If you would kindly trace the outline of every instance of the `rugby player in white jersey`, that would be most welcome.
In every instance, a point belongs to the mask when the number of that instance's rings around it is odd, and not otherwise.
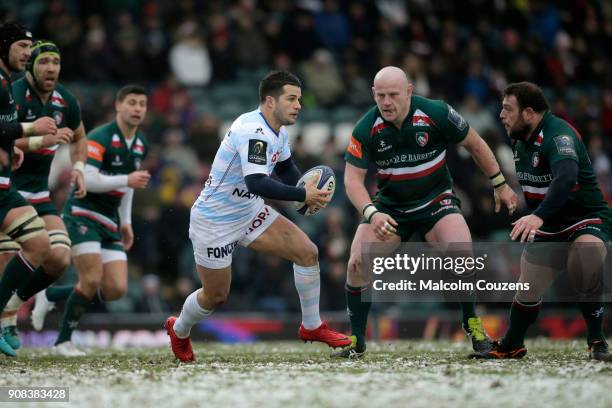
[[[342,347],[351,343],[347,336],[328,328],[319,315],[320,277],[317,248],[303,231],[264,202],[263,198],[278,200],[304,202],[309,205],[323,206],[330,201],[329,193],[317,189],[312,181],[304,187],[294,187],[301,175],[292,160],[285,126],[294,124],[300,111],[301,84],[298,78],[286,71],[275,71],[268,74],[259,85],[260,105],[258,109],[239,116],[232,124],[216,154],[210,175],[199,197],[192,208],[189,234],[193,244],[197,271],[203,285],[186,299],[179,317],[169,317],[165,323],[174,355],[183,362],[194,360],[189,331],[193,326],[210,315],[216,307],[226,301],[230,291],[232,252],[237,245],[293,261],[295,284],[299,295],[302,312],[302,323],[297,334],[303,341],[321,341],[332,347]],[[270,178],[273,171],[282,182]]]

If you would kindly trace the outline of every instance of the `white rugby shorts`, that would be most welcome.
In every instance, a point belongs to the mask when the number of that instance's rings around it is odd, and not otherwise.
[[[246,217],[230,224],[220,224],[207,221],[204,216],[195,207],[191,209],[189,235],[193,245],[195,261],[200,266],[213,269],[220,269],[231,265],[233,251],[236,245],[247,246],[268,229],[279,215],[278,211],[265,204],[252,216]]]

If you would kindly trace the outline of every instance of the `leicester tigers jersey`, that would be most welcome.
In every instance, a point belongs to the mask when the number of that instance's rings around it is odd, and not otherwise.
[[[371,163],[375,164],[378,190],[375,201],[384,205],[387,209],[402,213],[408,213],[420,210],[441,197],[452,194],[452,180],[446,164],[446,148],[449,143],[459,143],[465,138],[469,130],[469,125],[453,108],[444,102],[432,100],[418,96],[412,96],[409,112],[400,129],[382,118],[377,105],[370,109],[359,121],[354,128],[348,148],[345,154],[345,160],[356,167],[367,169]]]
[[[88,135],[88,154],[87,165],[96,166],[103,175],[126,175],[139,169],[148,151],[148,142],[142,132],[137,131],[129,145],[115,120],[91,131]],[[84,198],[77,198],[71,195],[64,209],[65,214],[89,218],[99,223],[109,230],[114,231],[118,229],[119,219],[118,210],[122,197],[128,192],[128,186],[119,189],[100,193],[89,192]]]
[[[76,132],[81,122],[81,110],[76,98],[62,85],[58,83],[44,105],[41,100],[26,78],[25,76],[13,83],[13,93],[17,104],[18,118],[20,122],[32,122],[41,117],[50,117],[54,119],[57,127],[62,128],[67,127]],[[23,164],[13,172],[12,181],[14,185],[24,197],[33,204],[50,201],[48,185],[48,176],[55,153],[60,145],[56,145],[25,153]]]

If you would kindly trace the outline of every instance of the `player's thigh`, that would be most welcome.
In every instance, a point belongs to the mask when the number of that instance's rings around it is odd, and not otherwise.
[[[607,248],[602,238],[589,234],[584,234],[577,237],[571,245],[568,256],[567,271],[573,287],[577,293],[586,294],[595,294],[602,288],[603,270],[607,254]]]
[[[231,280],[231,266],[232,265],[220,268],[210,268],[200,265],[196,265],[197,272],[202,284],[202,289],[198,297],[199,304],[208,309],[212,309],[217,305],[225,302],[230,292]]]
[[[374,227],[367,223],[363,223],[358,226],[351,245],[349,261],[347,267],[347,283],[352,286],[361,286],[367,284],[370,280],[369,275],[363,266],[364,264],[364,255],[376,247],[377,255],[382,250],[393,252],[401,243],[401,237],[393,233],[386,241],[379,240],[374,233]]]
[[[434,226],[424,235],[427,242],[441,242],[446,243],[459,242],[471,242],[471,235],[467,224],[462,214],[458,213],[452,213],[444,216],[435,222]]]
[[[312,266],[317,263],[318,255],[318,250],[307,235],[292,222],[283,216],[279,214],[273,222],[253,241],[246,246],[256,251],[271,255],[278,256],[302,266]]]
[[[119,299],[123,297],[127,291],[128,283],[128,271],[127,262],[124,260],[115,260],[107,262],[103,262],[103,274],[100,285],[101,290],[105,300],[110,301]]]
[[[38,215],[32,206],[28,205],[23,205],[12,209],[7,212],[0,226],[0,230],[9,236],[21,246],[23,252],[30,261],[34,262],[34,254],[46,254],[49,248],[49,241],[44,222]]]
[[[73,262],[78,275],[78,280],[77,287],[83,294],[91,298],[101,283],[103,274],[103,270],[101,256],[100,252],[92,252],[86,253],[82,253],[73,257]]]
[[[517,291],[517,296],[520,301],[525,302],[537,302],[541,300],[543,295],[552,284],[559,274],[560,270],[559,268],[550,263],[538,262],[528,256],[525,250],[521,256],[520,267],[521,272],[518,283],[529,283],[529,290],[521,290]]]
[[[50,244],[50,250],[45,259],[43,265],[48,272],[57,272],[60,274],[70,265],[70,256],[71,242],[65,225],[63,221],[59,216],[50,214],[42,216],[49,236]]]
[[[2,275],[5,268],[8,263],[21,248],[19,244],[7,235],[1,232],[0,233],[0,276]]]

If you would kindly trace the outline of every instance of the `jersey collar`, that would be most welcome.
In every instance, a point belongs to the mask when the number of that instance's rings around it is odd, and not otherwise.
[[[267,120],[261,111],[261,110],[258,109],[258,112],[259,114],[263,119],[265,123],[272,132],[278,137],[280,133],[280,129],[279,128],[279,132],[276,132],[271,126],[268,122]]]
[[[533,144],[537,137],[537,136],[543,128],[546,122],[553,116],[550,110],[546,110],[541,120],[537,126],[531,134],[527,140],[528,145],[529,144]]]
[[[5,71],[3,70],[5,69],[0,68],[0,72],[5,79],[10,83],[11,80],[9,79],[11,78],[9,74]]]

